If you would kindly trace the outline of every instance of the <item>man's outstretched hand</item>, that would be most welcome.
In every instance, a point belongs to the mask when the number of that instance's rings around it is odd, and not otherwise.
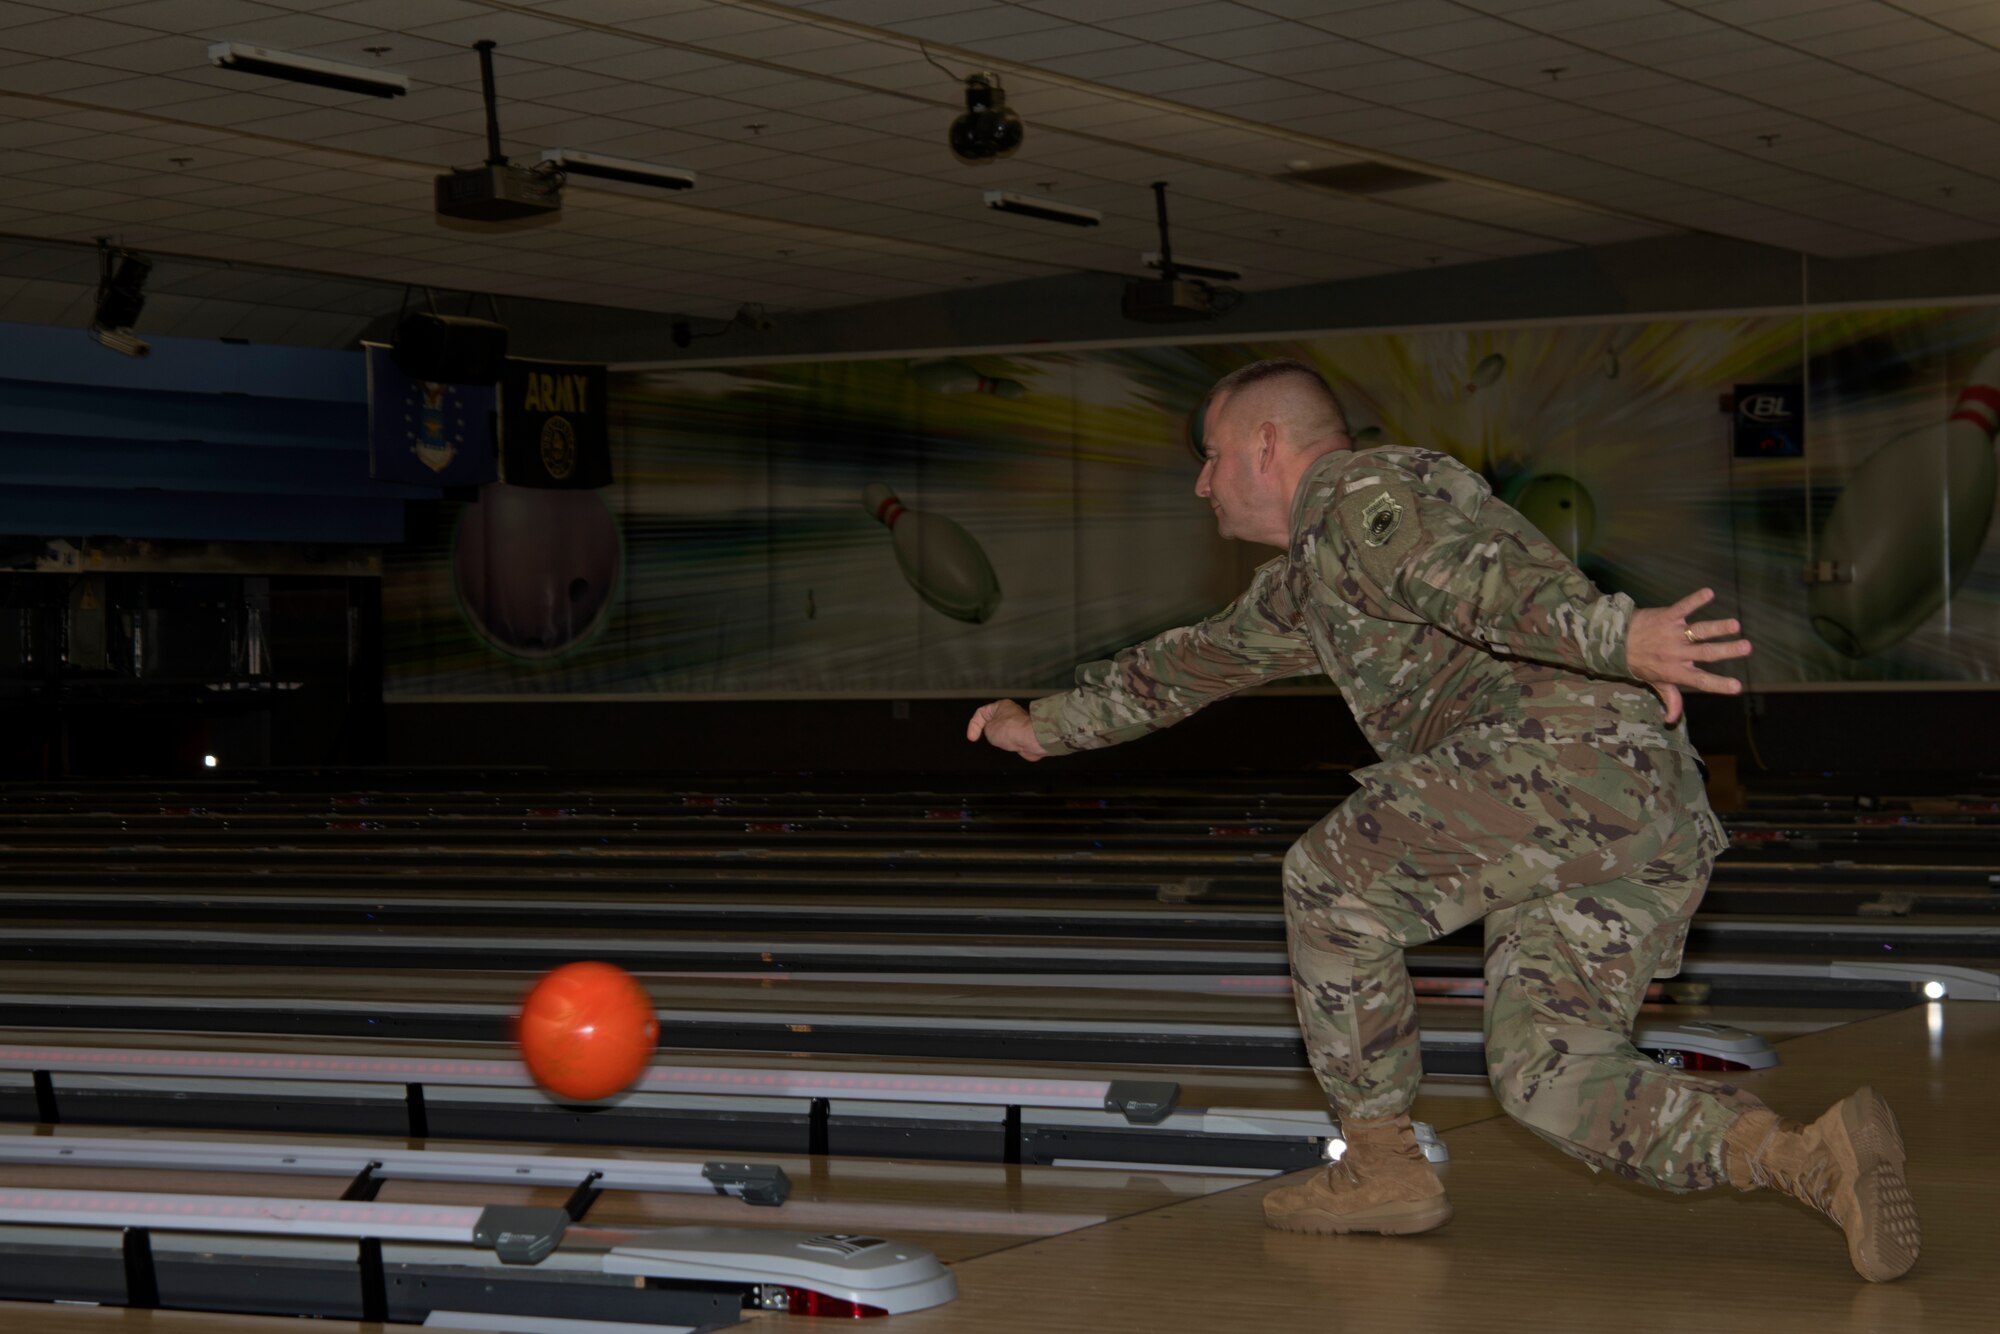
[[[1627,628],[1627,663],[1631,676],[1650,685],[1663,700],[1669,725],[1679,722],[1683,709],[1681,687],[1719,694],[1739,695],[1744,687],[1741,681],[1702,670],[1704,664],[1745,657],[1753,651],[1750,641],[1738,637],[1741,627],[1735,619],[1689,622],[1690,615],[1714,599],[1714,590],[1703,588],[1667,608],[1644,608],[1633,613]]]
[[[982,706],[975,711],[967,725],[967,740],[976,742],[983,737],[989,744],[1032,761],[1048,758],[1048,753],[1038,745],[1029,712],[1012,700],[1000,700]]]

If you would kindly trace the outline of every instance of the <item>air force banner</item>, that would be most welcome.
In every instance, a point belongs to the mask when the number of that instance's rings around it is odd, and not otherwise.
[[[509,359],[501,385],[501,480],[512,486],[551,489],[594,489],[612,484],[610,452],[606,367],[599,365]]]
[[[364,343],[370,410],[370,476],[375,480],[430,487],[477,487],[492,481],[497,473],[494,445],[494,397],[491,387],[419,381],[410,378],[396,368],[387,346]]]

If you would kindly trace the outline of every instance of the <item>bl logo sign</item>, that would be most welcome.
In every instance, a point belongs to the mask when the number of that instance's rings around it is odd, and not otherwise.
[[[1752,384],[1735,386],[1733,396],[1733,436],[1735,456],[1741,458],[1778,458],[1801,457],[1804,452],[1804,428],[1801,385],[1795,384]]]

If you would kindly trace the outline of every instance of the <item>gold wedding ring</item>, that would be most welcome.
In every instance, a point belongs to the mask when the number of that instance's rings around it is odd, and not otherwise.
[[[1692,627],[1688,626],[1683,629],[1684,636],[1688,643],[1695,644],[1699,642],[1696,637]]]

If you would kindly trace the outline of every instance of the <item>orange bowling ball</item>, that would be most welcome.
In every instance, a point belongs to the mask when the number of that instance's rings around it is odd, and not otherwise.
[[[649,995],[627,971],[606,962],[582,961],[559,966],[542,978],[528,994],[519,1019],[517,1039],[526,1067],[537,1084],[558,1097],[575,1101],[602,1100],[628,1087],[643,1074],[658,1040],[658,1024]]]

